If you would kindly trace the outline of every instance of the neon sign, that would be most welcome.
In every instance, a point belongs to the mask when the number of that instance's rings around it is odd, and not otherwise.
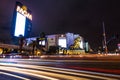
[[[29,19],[32,20],[32,15],[31,14],[27,12],[27,8],[22,8],[19,6],[18,5],[16,11],[20,13]],[[23,5],[23,7],[24,7],[24,6]]]

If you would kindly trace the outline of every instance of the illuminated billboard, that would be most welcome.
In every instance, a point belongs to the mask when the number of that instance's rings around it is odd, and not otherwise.
[[[12,36],[17,37],[19,37],[21,35],[25,37],[29,37],[30,35],[32,24],[32,16],[31,12],[26,6],[19,2],[16,2],[16,4],[13,17],[12,33]]]
[[[67,47],[66,43],[67,45],[66,38],[59,38],[58,43],[59,46],[66,48]]]
[[[45,46],[45,40],[41,41],[39,41],[39,45]]]
[[[25,31],[25,27],[26,17],[21,14],[17,12],[16,22],[15,26],[15,30],[14,35],[15,36],[23,35],[24,37]]]

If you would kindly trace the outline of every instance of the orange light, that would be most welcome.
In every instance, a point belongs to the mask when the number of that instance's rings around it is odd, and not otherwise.
[[[32,15],[26,11],[28,10],[24,8],[26,7],[21,8],[20,6],[19,6],[18,5],[16,11],[22,14],[29,19],[32,20]]]

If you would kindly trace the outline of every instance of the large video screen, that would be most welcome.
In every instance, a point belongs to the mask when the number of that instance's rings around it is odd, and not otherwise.
[[[59,38],[58,43],[59,46],[66,48],[66,38]]]
[[[18,12],[17,13],[16,20],[15,29],[14,36],[19,37],[19,35],[20,35],[24,36],[25,30],[26,17]]]

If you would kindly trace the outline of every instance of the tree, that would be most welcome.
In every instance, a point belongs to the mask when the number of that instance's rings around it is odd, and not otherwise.
[[[37,41],[33,40],[29,45],[31,48],[32,46],[32,53],[34,56],[35,48],[37,45]]]
[[[33,41],[33,45],[32,48],[33,46],[32,52],[34,56],[34,54],[35,48],[37,44],[36,45],[36,41]]]
[[[40,47],[41,46],[42,46],[43,39],[44,40],[46,40],[46,35],[43,31],[42,33],[41,31],[39,41],[41,41]]]
[[[59,51],[59,46],[50,46],[49,49],[48,54],[56,54],[57,52],[58,49]]]
[[[45,38],[46,34],[43,32],[40,33],[40,38]]]
[[[25,37],[24,39],[23,35],[19,35],[19,45],[20,53],[21,53],[23,46],[25,42]]]

